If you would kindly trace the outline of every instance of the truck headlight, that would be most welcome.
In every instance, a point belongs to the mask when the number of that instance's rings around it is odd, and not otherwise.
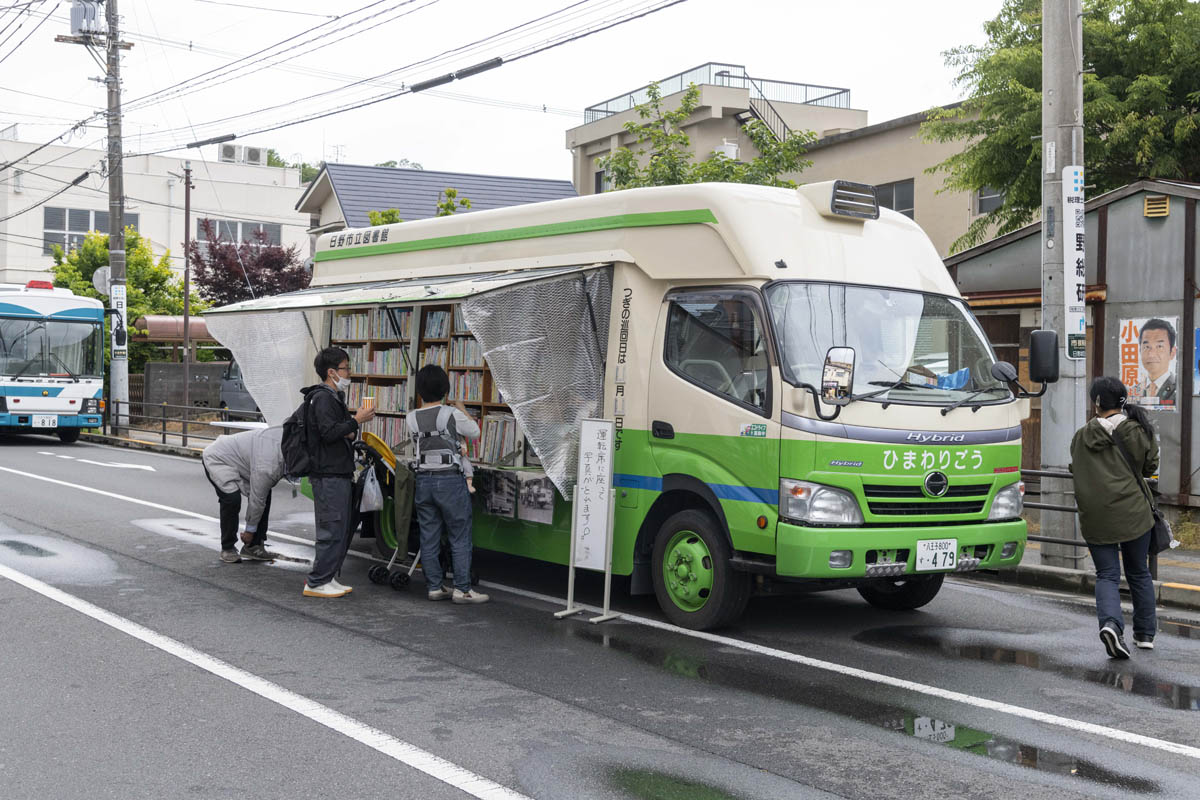
[[[848,491],[816,483],[781,478],[780,487],[779,512],[781,517],[800,522],[839,525],[855,525],[863,523],[863,517],[857,499]]]
[[[83,403],[83,407],[82,412],[90,414],[94,414],[99,413],[99,405],[100,401],[96,398],[86,398]]]
[[[998,491],[992,503],[991,510],[988,517],[988,521],[1003,521],[1019,519],[1023,509],[1023,497],[1025,486],[1023,482],[1018,482],[1005,487]]]

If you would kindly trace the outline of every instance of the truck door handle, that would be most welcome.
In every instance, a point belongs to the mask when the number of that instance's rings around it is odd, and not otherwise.
[[[668,439],[673,439],[675,434],[672,424],[656,420],[652,422],[652,434],[655,438]]]

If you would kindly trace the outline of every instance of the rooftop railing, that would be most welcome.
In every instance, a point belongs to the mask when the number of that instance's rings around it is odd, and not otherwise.
[[[663,97],[683,91],[691,84],[708,85],[748,89],[752,100],[757,99],[767,101],[814,105],[850,109],[850,89],[754,78],[748,75],[744,66],[711,62],[657,81]],[[585,124],[634,108],[647,102],[649,98],[649,85],[584,109]]]

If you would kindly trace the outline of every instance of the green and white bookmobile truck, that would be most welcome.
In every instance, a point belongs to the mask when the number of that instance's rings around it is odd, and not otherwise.
[[[411,375],[423,363],[442,363],[450,373],[453,393],[481,418],[485,439],[476,449],[475,547],[566,565],[568,561],[571,493],[577,471],[579,420],[598,416],[615,420],[613,573],[630,577],[633,593],[654,592],[668,618],[686,627],[709,628],[736,620],[752,593],[790,583],[809,589],[855,587],[872,605],[908,609],[930,602],[949,572],[1016,567],[1024,552],[1020,427],[1030,405],[1011,365],[995,362],[993,351],[925,234],[906,216],[877,207],[872,187],[837,181],[786,189],[718,184],[639,189],[328,234],[318,240],[310,289],[228,306],[205,314],[211,332],[233,351],[270,422],[277,425],[298,402],[297,388],[313,382],[311,363],[316,347],[333,343],[350,351],[354,377],[349,404],[372,395],[380,412],[371,429],[390,443],[403,442],[403,414],[414,405]],[[1044,383],[1057,377],[1057,339],[1040,331],[1031,349],[1031,377]],[[372,526],[383,553],[396,543],[386,510]],[[547,509],[546,479],[557,489]]]

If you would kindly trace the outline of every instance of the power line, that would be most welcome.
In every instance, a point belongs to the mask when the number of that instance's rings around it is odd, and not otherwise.
[[[30,31],[26,36],[22,39],[5,55],[0,58],[0,65],[6,60],[31,38],[50,17],[51,13],[47,13],[42,18]],[[0,48],[19,32],[21,25],[0,43]],[[43,0],[43,4],[49,0]]]
[[[331,19],[337,19],[336,15],[331,15],[277,8],[273,8],[239,3],[229,2],[225,0],[194,0],[197,2],[225,6],[236,7],[277,13],[281,13]]]
[[[38,202],[22,210],[0,218],[0,223],[5,222],[39,207],[65,192],[71,188],[80,184],[91,174],[90,170],[83,173],[67,185]]]
[[[104,112],[96,112],[95,114],[78,122],[72,127],[55,137],[41,144],[15,159],[0,165],[0,173],[28,157],[52,145],[64,137],[82,128],[85,128],[90,121],[98,117],[104,116]]]

